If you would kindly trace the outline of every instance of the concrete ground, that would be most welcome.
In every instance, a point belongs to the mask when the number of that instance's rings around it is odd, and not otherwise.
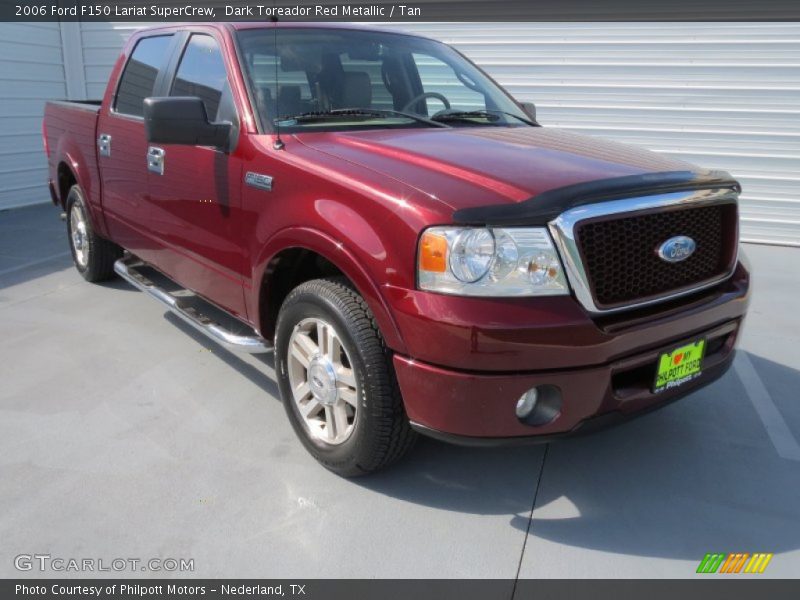
[[[692,577],[705,552],[768,552],[776,554],[761,578],[800,575],[800,315],[800,249],[746,245],[754,270],[754,298],[735,368],[716,384],[658,412],[606,432],[544,446],[509,449],[464,449],[424,439],[403,463],[374,477],[344,481],[318,466],[297,442],[278,399],[271,360],[230,354],[166,314],[157,303],[118,280],[101,286],[85,283],[71,266],[63,223],[51,205],[0,212],[0,577],[41,576],[37,571],[19,573],[12,562],[18,554],[44,554],[64,558],[192,558],[198,577],[490,577]]]

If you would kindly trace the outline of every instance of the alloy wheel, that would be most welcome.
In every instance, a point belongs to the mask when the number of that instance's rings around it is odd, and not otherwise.
[[[86,267],[89,260],[89,250],[87,224],[85,215],[83,209],[78,203],[74,203],[70,211],[70,233],[71,241],[77,263],[82,267]]]
[[[331,324],[319,318],[308,318],[299,322],[293,329],[288,346],[288,373],[294,402],[307,429],[313,438],[332,445],[338,445],[346,441],[353,432],[358,408],[359,388],[349,355],[340,338]]]

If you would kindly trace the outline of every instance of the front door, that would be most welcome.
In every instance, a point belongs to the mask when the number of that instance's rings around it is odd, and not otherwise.
[[[241,237],[241,205],[242,161],[235,153],[209,147],[149,144],[147,149],[148,205],[148,228],[160,239],[165,251],[153,262],[156,266],[181,284],[238,316],[246,317],[243,296],[243,276],[245,262]],[[230,121],[238,128],[238,118],[228,79],[226,66],[217,38],[205,33],[193,33],[188,37],[171,81],[166,84],[167,93],[172,96],[195,96],[203,99],[210,121]]]

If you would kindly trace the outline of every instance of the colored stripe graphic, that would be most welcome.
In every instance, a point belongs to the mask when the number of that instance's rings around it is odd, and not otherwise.
[[[702,560],[696,570],[697,573],[708,574],[716,573],[725,574],[732,574],[745,573],[758,574],[763,573],[773,556],[773,553],[731,553],[727,554],[717,553],[707,553]]]
[[[736,554],[732,554],[734,553],[728,555],[720,570],[721,573],[731,572],[729,570],[729,566],[735,563],[736,558]]]
[[[748,553],[744,553],[736,564],[735,573],[739,573],[743,567],[745,563],[745,562],[750,555]]]
[[[733,553],[728,555],[727,559],[720,570],[721,573],[739,573],[745,562],[750,555],[747,553]]]
[[[773,556],[773,553],[755,553],[745,568],[744,573],[763,573],[767,566]]]
[[[696,572],[699,573],[716,573],[722,562],[726,557],[726,555],[719,553],[710,553],[705,555],[705,556],[698,568]]]

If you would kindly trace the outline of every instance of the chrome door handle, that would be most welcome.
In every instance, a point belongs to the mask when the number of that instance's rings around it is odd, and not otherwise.
[[[161,148],[150,146],[147,152],[147,166],[149,171],[160,175],[164,175],[165,150]]]
[[[111,157],[111,143],[112,139],[111,135],[107,134],[100,134],[97,141],[98,151],[100,156]]]

